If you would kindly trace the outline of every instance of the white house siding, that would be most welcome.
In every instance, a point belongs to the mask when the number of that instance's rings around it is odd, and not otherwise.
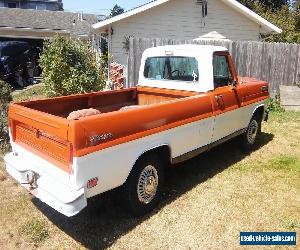
[[[196,0],[173,0],[159,6],[112,24],[113,32],[111,44],[111,50],[114,60],[123,64],[127,64],[127,56],[123,47],[124,37],[130,35],[136,37],[159,38],[182,39],[194,39],[199,37],[212,31],[216,31],[231,40],[259,40],[260,26],[229,6],[220,0],[208,0],[208,17],[201,19],[202,7],[196,4]]]

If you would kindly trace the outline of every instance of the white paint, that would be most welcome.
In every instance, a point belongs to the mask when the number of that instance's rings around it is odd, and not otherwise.
[[[153,8],[161,5],[170,1],[171,0],[157,0],[133,9],[115,17],[99,22],[93,25],[94,30],[95,29],[99,29],[106,26],[114,23],[141,13],[149,10]],[[282,30],[257,14],[248,8],[237,1],[235,0],[222,0],[222,1],[242,14],[261,25],[264,26],[269,29],[270,32],[280,33],[283,31]]]
[[[53,208],[57,211],[69,217],[74,215],[80,212],[87,204],[87,200],[85,196],[84,189],[76,190],[73,189],[59,181],[59,174],[56,176],[52,176],[49,174],[47,174],[42,170],[45,166],[47,169],[47,164],[36,166],[26,158],[32,154],[25,150],[22,152],[22,156],[16,156],[12,153],[7,154],[4,158],[6,165],[7,172],[17,181],[25,188],[29,191],[36,197]],[[26,174],[29,170],[40,175],[37,181],[37,188],[30,191],[30,185],[26,184]],[[57,169],[57,167],[53,166],[52,169]]]
[[[247,16],[252,20],[263,26],[265,26],[264,28],[270,32],[273,33],[282,33],[282,29],[279,28],[268,21],[251,10],[237,1],[235,0],[221,0],[225,3],[234,8],[234,9]]]
[[[244,7],[234,1],[224,0],[212,0],[208,1],[208,16],[205,18],[201,18],[202,11],[201,6],[196,5],[196,0],[171,0],[167,1],[157,1],[150,3],[153,5],[146,5],[141,8],[134,9],[134,12],[129,11],[121,15],[104,21],[94,25],[97,34],[103,32],[110,26],[114,31],[111,42],[112,46],[110,52],[113,56],[113,59],[119,63],[127,65],[127,56],[123,47],[124,37],[131,35],[135,37],[152,38],[163,38],[192,40],[210,32],[214,31],[230,40],[251,40],[258,41],[260,38],[260,33],[268,34],[281,30],[262,18],[257,19],[258,15]]]
[[[144,86],[162,88],[169,89],[184,90],[200,92],[206,92],[214,89],[213,76],[213,70],[212,63],[213,53],[217,51],[228,51],[226,48],[217,46],[203,45],[172,45],[170,46],[163,46],[151,48],[147,49],[143,54],[141,62],[141,66],[139,74],[139,86]],[[148,79],[144,77],[144,67],[147,57],[165,56],[166,51],[171,52],[173,56],[180,56],[191,57],[195,58],[198,62],[199,72],[199,81],[195,82],[185,82],[183,81]]]
[[[266,105],[266,101],[262,101],[257,103],[256,103],[231,111],[223,113],[217,116],[216,116],[215,120],[213,136],[212,141],[214,142],[219,140],[233,133],[242,129],[247,128],[248,125],[253,114],[257,108]]]
[[[211,31],[213,32],[210,32],[201,36],[198,38],[194,39],[194,41],[209,40],[215,40],[230,41],[229,39],[228,39],[224,36],[216,31]]]
[[[74,158],[74,163],[73,167],[74,171],[74,177],[78,186],[79,187],[85,184],[90,178],[99,177],[99,185],[91,190],[87,190],[87,198],[117,187],[123,184],[126,180],[137,159],[145,152],[163,145],[168,145],[171,152],[171,158],[174,158],[195,149],[206,145],[210,143],[212,135],[214,117],[213,117],[195,122],[171,129],[158,133],[136,140],[109,148],[78,158]]]

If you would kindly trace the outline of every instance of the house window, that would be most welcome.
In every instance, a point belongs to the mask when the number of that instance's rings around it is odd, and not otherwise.
[[[190,82],[197,82],[199,79],[198,63],[196,58],[188,57],[181,57],[171,56],[169,57],[153,57],[147,58],[145,65],[144,76],[146,78],[156,80],[170,80]]]
[[[15,2],[8,2],[7,5],[8,8],[17,8],[17,3]]]

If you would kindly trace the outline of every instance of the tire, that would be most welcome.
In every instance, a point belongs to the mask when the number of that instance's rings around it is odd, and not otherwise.
[[[162,161],[154,154],[149,154],[140,158],[136,163],[128,178],[123,190],[123,198],[126,207],[129,212],[135,216],[141,216],[152,211],[158,204],[161,197],[164,180],[164,173]]]
[[[241,143],[242,149],[246,152],[252,151],[257,145],[258,137],[260,136],[261,132],[261,125],[262,119],[258,115],[254,115],[251,119],[248,126],[246,131],[241,137]]]

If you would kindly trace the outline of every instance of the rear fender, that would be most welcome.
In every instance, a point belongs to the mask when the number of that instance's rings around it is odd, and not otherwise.
[[[171,163],[171,149],[169,145],[167,144],[161,144],[154,147],[151,147],[148,149],[141,152],[135,160],[133,165],[132,166],[131,170],[129,172],[125,182],[126,182],[129,176],[132,171],[133,168],[138,160],[146,154],[153,152],[158,149],[164,147],[168,147],[169,149],[170,155],[169,153],[170,159],[169,159]]]

